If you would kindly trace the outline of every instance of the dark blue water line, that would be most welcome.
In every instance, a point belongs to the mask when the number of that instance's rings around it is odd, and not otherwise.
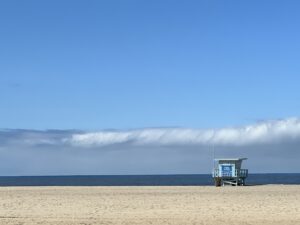
[[[210,174],[201,174],[199,175],[86,175],[64,176],[0,176],[0,186],[202,186],[213,185],[213,181]],[[247,185],[276,184],[300,184],[300,173],[290,173],[292,174],[285,173],[277,174],[250,174],[246,181]]]

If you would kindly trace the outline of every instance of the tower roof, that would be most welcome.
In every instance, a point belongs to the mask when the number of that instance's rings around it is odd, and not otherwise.
[[[216,159],[213,160],[217,161],[238,161],[247,160],[247,158],[220,158]]]

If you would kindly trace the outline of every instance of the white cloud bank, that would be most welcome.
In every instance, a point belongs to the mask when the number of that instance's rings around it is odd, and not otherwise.
[[[257,144],[261,144],[276,143],[284,141],[296,140],[300,139],[300,118],[287,118],[289,119],[260,122],[256,124],[237,128],[226,128],[213,130],[213,129],[206,130],[178,128],[154,128],[123,131],[101,131],[97,132],[75,133],[68,137],[63,139],[64,144],[81,147],[99,147],[118,144],[126,144],[142,146],[147,145],[158,145],[162,146],[179,145],[209,145],[213,144],[223,146],[243,146]]]
[[[73,130],[48,130],[44,131],[30,130],[0,130],[0,146],[13,146],[26,147],[35,146],[39,147],[44,146],[69,147],[92,148],[99,148],[107,146],[119,145],[134,146],[207,146],[213,144],[217,146],[244,146],[264,144],[274,144],[295,141],[300,141],[300,118],[288,118],[288,119],[268,121],[258,123],[242,127],[215,129],[207,129],[169,128],[148,128],[131,130],[111,131],[103,131],[93,132]]]
[[[282,120],[266,121],[242,127],[217,129],[206,129],[166,128],[92,132],[73,130],[47,130],[43,131],[33,130],[8,129],[0,130],[0,156],[2,160],[0,166],[0,175],[50,175],[83,174],[179,174],[210,173],[212,164],[212,157],[211,144],[215,145],[215,157],[248,157],[247,167],[253,172],[300,172],[299,160],[300,156],[300,118],[289,118]]]

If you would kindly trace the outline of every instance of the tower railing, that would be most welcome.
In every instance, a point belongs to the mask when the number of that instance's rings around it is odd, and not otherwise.
[[[212,173],[213,177],[224,177],[228,178],[233,177],[246,178],[248,175],[248,169],[236,169],[234,175],[231,173],[220,173],[220,170],[218,169],[214,169]]]

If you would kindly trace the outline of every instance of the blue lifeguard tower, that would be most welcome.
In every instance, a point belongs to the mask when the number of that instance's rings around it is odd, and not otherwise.
[[[223,186],[227,184],[230,185],[237,186],[241,186],[245,185],[245,179],[247,178],[248,174],[248,169],[243,169],[241,168],[242,164],[242,161],[248,159],[246,158],[224,158],[220,159],[214,159],[214,168],[212,173],[215,183],[216,186]]]

